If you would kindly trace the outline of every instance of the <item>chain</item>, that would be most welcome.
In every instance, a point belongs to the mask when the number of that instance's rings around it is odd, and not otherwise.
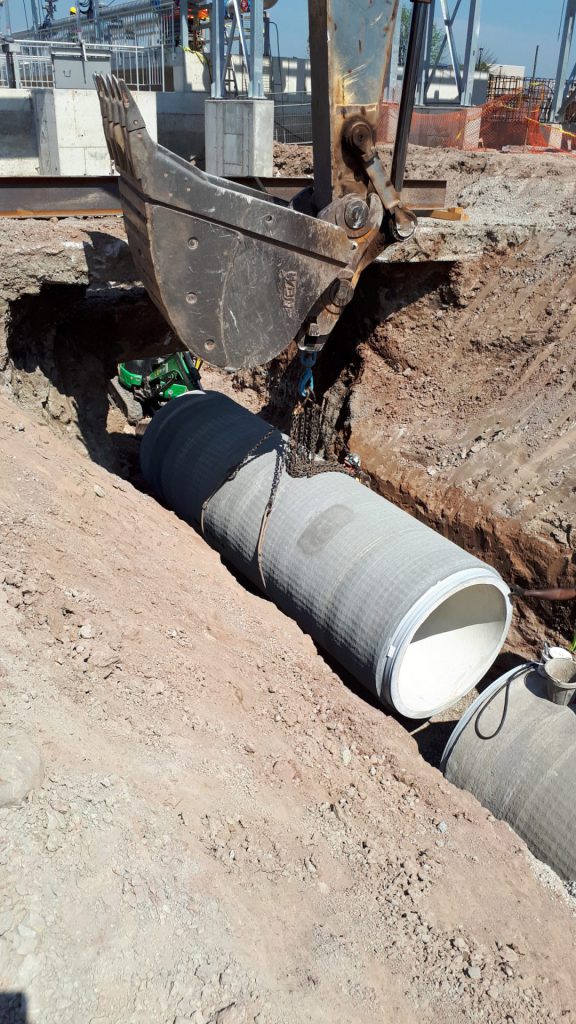
[[[204,501],[201,509],[200,528],[203,535],[205,531],[204,526],[205,513],[209,504],[219,490],[223,487],[225,483],[230,482],[235,479],[238,474],[272,435],[276,432],[275,428],[271,428],[246,454],[237,464],[231,467]]]
[[[333,459],[319,461],[317,457],[325,409],[316,402],[312,369],[316,361],[316,354],[300,353],[303,371],[298,384],[299,399],[292,413],[289,437],[286,442],[282,439],[276,451],[276,459],[270,493],[262,516],[257,543],[257,561],[262,588],[266,590],[262,559],[264,541],[269,520],[274,507],[284,469],[293,478],[308,478],[327,472],[337,472],[350,474],[350,469]],[[272,427],[225,476],[217,485],[205,500],[202,506],[200,521],[201,533],[205,533],[205,513],[212,499],[225,483],[232,481],[261,448],[277,431]]]
[[[289,438],[285,459],[285,464],[288,474],[293,477],[311,477],[327,472],[348,472],[347,468],[334,459],[322,460],[317,459],[323,421],[324,410],[311,396],[298,403],[292,415]]]

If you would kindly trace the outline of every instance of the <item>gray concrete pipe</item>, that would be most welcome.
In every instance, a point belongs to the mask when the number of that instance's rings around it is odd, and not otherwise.
[[[532,852],[565,879],[576,880],[576,708],[554,704],[546,698],[546,683],[533,664],[526,664],[497,680],[472,704],[452,734],[444,752],[442,765],[446,778],[456,785],[471,792],[495,817],[505,820],[525,841]]]
[[[261,562],[266,593],[348,671],[383,702],[410,718],[424,718],[452,705],[475,685],[492,663],[505,640],[511,617],[510,592],[498,573],[343,473],[327,473],[308,479],[293,479],[283,472],[262,545]],[[275,430],[234,478],[221,484],[228,472],[271,430],[265,422],[225,396],[214,393],[193,393],[171,402],[154,417],[143,438],[140,457],[144,476],[162,501],[190,524],[200,524],[203,504],[213,493],[203,516],[206,539],[256,585],[261,586],[257,550],[260,527],[283,442],[282,435]]]

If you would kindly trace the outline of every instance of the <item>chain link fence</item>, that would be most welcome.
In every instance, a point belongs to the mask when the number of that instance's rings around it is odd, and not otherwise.
[[[308,144],[312,143],[312,121],[311,98],[309,94],[305,92],[299,93],[268,93],[268,99],[273,99],[275,103],[274,124],[275,141],[285,143]]]

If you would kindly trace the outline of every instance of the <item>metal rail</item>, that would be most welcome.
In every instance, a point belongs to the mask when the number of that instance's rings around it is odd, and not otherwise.
[[[81,216],[99,216],[120,215],[122,211],[119,195],[119,178],[115,176],[85,177],[48,176],[31,176],[27,177],[0,177],[0,218],[39,218]],[[406,180],[402,198],[410,208],[421,214],[427,211],[441,209],[445,206],[446,194],[446,182],[430,180]],[[262,189],[274,197],[289,202],[296,194],[312,184],[312,178],[275,178],[253,178],[233,179],[239,183]]]

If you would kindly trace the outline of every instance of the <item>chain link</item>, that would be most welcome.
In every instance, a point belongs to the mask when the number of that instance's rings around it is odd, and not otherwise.
[[[292,414],[289,439],[285,457],[286,470],[291,477],[311,477],[327,472],[348,472],[347,468],[335,459],[318,460],[317,456],[322,429],[324,410],[312,397],[305,399],[296,406]]]
[[[325,407],[318,405],[311,389],[296,402],[292,412],[289,436],[281,439],[276,451],[276,458],[270,492],[262,517],[257,542],[257,561],[262,588],[266,590],[262,560],[264,541],[269,520],[274,507],[284,469],[291,478],[308,478],[328,472],[350,473],[349,469],[333,458],[318,460],[318,451],[321,435]],[[238,474],[276,432],[272,427],[227,474],[217,485],[203,503],[200,520],[201,533],[205,533],[205,514],[208,506],[215,495],[225,484],[235,479]]]

